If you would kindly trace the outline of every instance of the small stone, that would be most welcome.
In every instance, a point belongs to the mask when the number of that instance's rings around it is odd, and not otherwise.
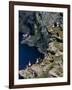
[[[49,60],[52,64],[54,61],[54,59]]]
[[[55,56],[59,56],[63,55],[63,53],[59,51],[57,51],[55,55]]]
[[[56,73],[56,69],[55,68],[51,70],[50,69],[49,74],[55,77],[59,77],[58,76]]]

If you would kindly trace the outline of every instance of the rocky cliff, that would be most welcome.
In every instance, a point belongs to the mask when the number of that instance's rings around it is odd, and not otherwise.
[[[63,22],[63,14],[62,13],[50,12],[38,12],[24,11],[20,11],[19,14],[19,31],[24,33],[23,37],[24,35],[24,37],[21,43],[24,44],[26,44],[30,46],[34,46],[38,48],[39,52],[42,52],[40,53],[46,54],[47,53],[48,43],[50,42],[50,38],[51,38],[53,33],[52,33],[47,30],[51,30],[49,29],[51,26],[55,26],[56,27],[58,23],[62,28]]]
[[[40,59],[34,64],[29,66],[28,65],[26,69],[22,70],[19,71],[19,73],[22,77],[27,79],[28,78],[41,78],[56,77],[62,77],[63,75],[63,28],[62,27],[58,25],[59,26],[48,26],[47,30],[49,34],[50,32],[51,36],[49,39],[48,45],[47,49],[46,47],[47,53],[43,54],[46,56],[42,59]]]

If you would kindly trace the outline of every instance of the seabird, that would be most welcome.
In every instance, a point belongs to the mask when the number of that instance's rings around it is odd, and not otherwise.
[[[58,21],[57,23],[57,27],[61,26],[60,25]]]
[[[40,63],[39,62],[38,58],[36,61],[36,64]]]
[[[56,27],[56,22],[54,22],[52,26],[52,27]]]
[[[54,23],[52,26],[53,27],[55,27]]]
[[[29,60],[28,66],[31,66],[31,62]]]
[[[47,59],[47,54],[45,54],[45,59]]]
[[[25,39],[28,35],[29,34],[23,34],[23,36]]]

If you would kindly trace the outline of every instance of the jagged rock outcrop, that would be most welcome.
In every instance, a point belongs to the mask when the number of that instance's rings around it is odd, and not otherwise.
[[[63,14],[62,13],[48,12],[38,12],[24,11],[20,11],[19,14],[19,31],[24,33],[23,37],[24,36],[28,35],[26,36],[28,37],[24,37],[21,43],[24,44],[26,44],[30,46],[34,46],[38,48],[39,52],[43,53],[44,54],[48,53],[47,52],[48,44],[49,43],[51,34],[49,34],[48,29],[48,28],[57,22],[62,26],[63,18]],[[56,38],[59,40],[61,40],[59,38],[55,37]]]
[[[44,58],[39,60],[41,62],[37,63],[36,63],[32,65],[29,67],[28,67],[24,70],[20,70],[19,73],[23,78],[46,78],[50,77],[48,78],[53,77],[62,77],[63,75],[63,28],[59,26],[60,27],[53,27],[51,26],[47,29],[48,31],[51,35],[49,42],[48,41],[47,53],[46,53]]]

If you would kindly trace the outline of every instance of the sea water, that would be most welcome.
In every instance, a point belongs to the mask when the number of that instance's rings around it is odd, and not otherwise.
[[[31,47],[25,44],[21,44],[21,42],[23,38],[22,35],[23,37],[23,33],[19,32],[19,70],[25,69],[29,62],[30,60],[31,64],[34,64],[35,63],[37,58],[43,58],[45,56],[43,54],[38,51],[37,47]]]

